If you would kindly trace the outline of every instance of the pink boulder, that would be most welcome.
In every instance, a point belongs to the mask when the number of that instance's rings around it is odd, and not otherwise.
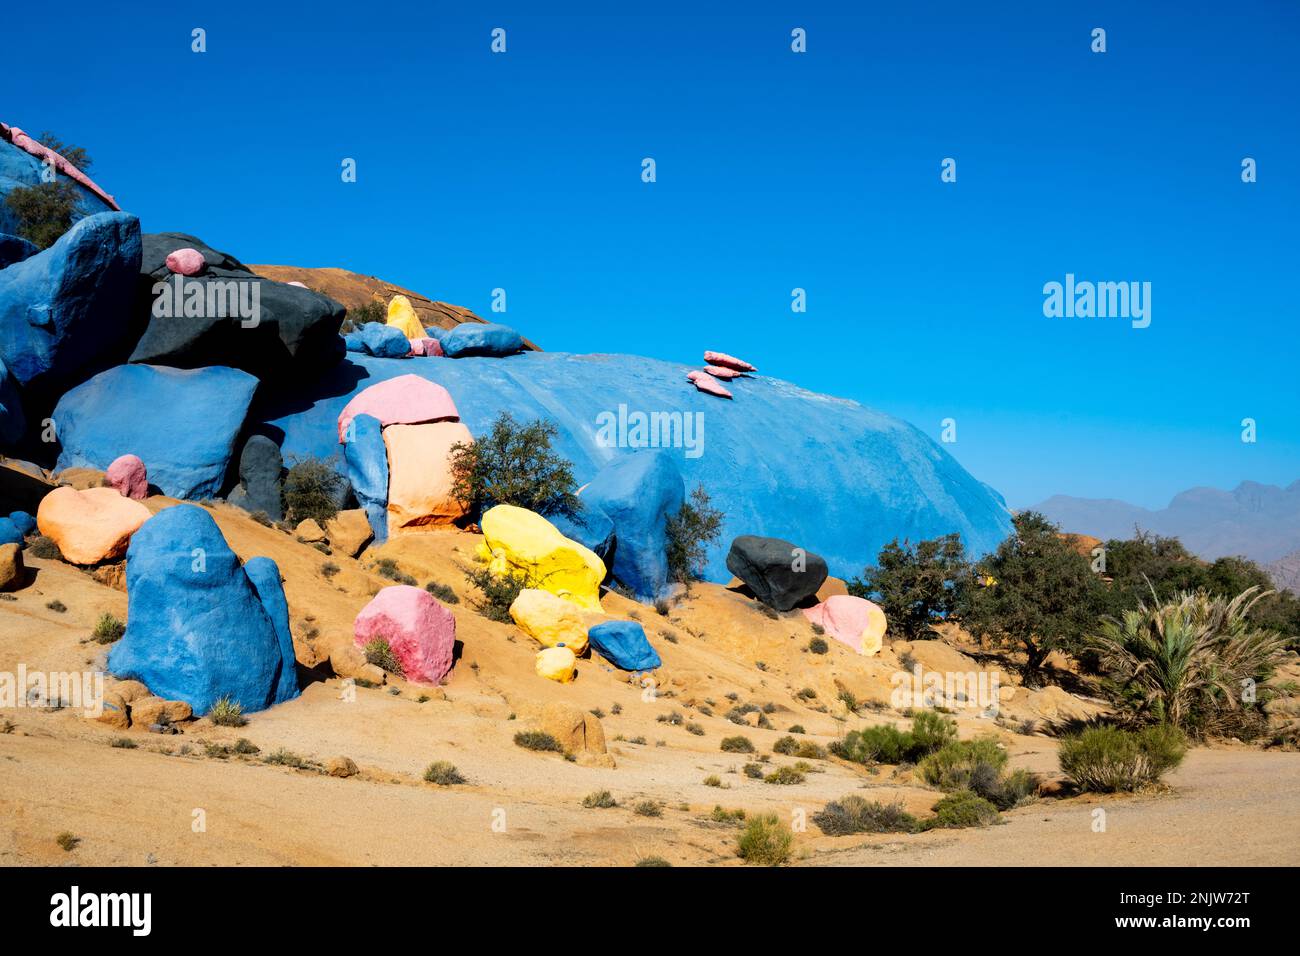
[[[812,623],[821,626],[827,635],[851,647],[860,654],[870,657],[880,651],[887,626],[886,617],[882,609],[871,601],[850,595],[832,595],[823,602],[811,608],[804,609],[803,613]]]
[[[698,390],[721,397],[732,398],[732,393],[717,380],[704,371],[695,370],[687,373],[687,379],[693,383]]]
[[[354,641],[360,648],[379,638],[386,640],[401,667],[403,678],[414,683],[439,684],[451,669],[456,632],[455,616],[428,592],[420,588],[406,585],[383,587],[354,620]]]
[[[192,248],[183,248],[170,253],[166,258],[165,262],[167,267],[171,272],[186,276],[194,276],[201,272],[206,264],[203,254]]]
[[[426,337],[424,338],[411,340],[413,354],[429,357],[441,357],[444,355],[439,340],[432,338]]]
[[[346,429],[354,417],[361,414],[372,415],[383,426],[394,424],[414,424],[445,420],[459,420],[458,411],[449,392],[441,386],[413,374],[406,374],[378,383],[363,390],[346,405],[338,419],[339,442],[343,442]]]
[[[744,373],[736,369],[713,365],[706,365],[704,371],[716,378],[727,380],[733,379],[742,376]]]
[[[742,372],[753,372],[757,371],[756,367],[742,360],[725,353],[706,351],[703,356],[706,364],[722,366]]]
[[[142,500],[148,497],[148,486],[146,468],[142,460],[134,454],[125,454],[114,460],[109,466],[106,472],[106,478],[109,485],[117,490],[125,497]]]

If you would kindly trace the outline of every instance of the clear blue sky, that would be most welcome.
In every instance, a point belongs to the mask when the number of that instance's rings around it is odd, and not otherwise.
[[[1300,6],[1293,2],[1047,3],[937,3],[804,5],[657,3],[619,17],[569,4],[565,15],[527,15],[528,3],[468,14],[455,4],[325,3],[16,5],[5,13],[10,60],[0,84],[5,121],[34,133],[47,128],[91,150],[95,177],[152,231],[189,231],[247,261],[349,267],[488,314],[491,289],[507,289],[509,322],[550,350],[628,352],[696,363],[706,347],[734,352],[773,375],[903,416],[938,438],[942,418],[957,420],[956,458],[1021,508],[1054,493],[1121,498],[1154,507],[1193,484],[1231,487],[1244,478],[1286,484],[1300,477],[1299,304]],[[1136,331],[1121,319],[1045,319],[1042,286],[1070,272],[1082,279],[1152,282],[1152,326]],[[791,288],[808,289],[808,313],[790,312]],[[507,54],[489,52],[491,28],[507,29]],[[206,28],[208,53],[190,52],[190,28]],[[791,28],[807,29],[808,53],[790,52]],[[1240,442],[1242,418],[1258,420],[1258,443]],[[1090,52],[1091,28],[1106,28],[1108,52]],[[940,183],[942,158],[957,159],[958,182]],[[340,181],[342,158],[358,160],[358,183]],[[641,183],[641,158],[656,158],[658,182]],[[1259,182],[1242,184],[1239,164],[1257,159]]]

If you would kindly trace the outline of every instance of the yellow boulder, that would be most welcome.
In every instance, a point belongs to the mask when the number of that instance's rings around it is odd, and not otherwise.
[[[600,611],[599,587],[606,574],[605,565],[596,554],[577,542],[570,540],[542,516],[526,509],[509,505],[498,505],[484,512],[480,523],[485,540],[479,552],[493,574],[503,576],[508,574],[523,575],[529,587],[544,590],[589,610]]]
[[[527,588],[521,591],[509,609],[510,616],[522,630],[545,647],[553,647],[559,644],[566,644],[577,656],[584,653],[588,645],[587,632],[590,625],[598,616],[581,608],[576,604],[543,590]]]
[[[536,655],[535,667],[537,675],[562,683],[567,683],[573,681],[576,675],[576,656],[572,650],[564,646],[545,648]]]
[[[427,338],[426,333],[408,298],[403,295],[396,295],[389,302],[387,313],[387,325],[400,329],[407,338],[412,340]]]

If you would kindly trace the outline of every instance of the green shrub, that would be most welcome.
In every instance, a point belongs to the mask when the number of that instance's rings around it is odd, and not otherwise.
[[[922,827],[926,829],[940,828],[945,829],[953,829],[975,827],[985,827],[1002,821],[996,806],[984,798],[968,790],[960,790],[945,796],[932,807],[936,817],[923,821]]]
[[[247,724],[247,718],[243,717],[242,705],[233,701],[228,695],[222,697],[215,702],[207,715],[213,724],[221,726],[239,727]]]
[[[670,867],[673,865],[662,857],[652,855],[639,858],[634,865],[637,867]]]
[[[702,780],[703,785],[718,788],[722,788],[722,780],[716,775],[710,775],[705,777],[703,781]]]
[[[589,794],[583,799],[582,806],[585,808],[612,808],[618,806],[617,802],[609,790],[599,790]]]
[[[669,580],[682,584],[689,590],[691,583],[701,579],[708,548],[719,536],[723,514],[711,506],[711,498],[701,484],[697,486],[676,514],[668,516],[666,524],[667,547],[666,552]]]
[[[515,744],[526,749],[537,751],[563,753],[563,748],[557,739],[548,733],[537,731],[520,731],[513,736]]]
[[[772,749],[774,753],[786,755],[793,755],[799,743],[791,736],[786,736],[779,739],[773,744]]]
[[[33,539],[27,547],[28,554],[33,557],[44,559],[62,560],[62,554],[56,543],[49,537],[42,535]]]
[[[1133,791],[1157,783],[1163,775],[1180,764],[1186,752],[1186,741],[1181,732],[1170,725],[1155,725],[1138,731],[1130,731],[1108,726],[1090,728],[1075,736],[1062,738],[1059,751],[1060,768],[1079,790],[1101,792]]]
[[[404,677],[404,671],[388,640],[380,635],[373,638],[365,644],[364,649],[365,658],[368,663],[379,667],[385,671],[399,677]]]
[[[453,764],[448,761],[437,761],[429,764],[422,778],[427,782],[436,784],[440,786],[448,786],[462,784],[466,782],[464,777]]]
[[[808,644],[808,650],[812,653],[822,655],[827,653],[829,649],[829,645],[825,639],[821,637],[813,637]]]
[[[867,568],[862,579],[855,578],[847,583],[848,592],[855,596],[868,598],[878,603],[888,619],[891,633],[908,641],[935,637],[934,625],[954,612],[969,577],[968,568],[960,535],[954,533],[938,538],[920,541],[914,546],[905,540],[900,544],[896,538],[879,552],[877,566]]]
[[[743,767],[743,771],[746,776],[752,779],[762,779],[764,775],[762,764],[755,762],[748,762]]]
[[[899,730],[896,726],[891,724],[868,727],[860,731],[849,731],[843,740],[832,743],[831,752],[844,759],[864,764],[880,762],[894,764],[903,762],[912,751],[913,741],[910,734]]]
[[[885,804],[875,801],[869,801],[858,795],[850,795],[827,804],[823,810],[813,815],[813,821],[827,835],[835,836],[862,833],[912,832],[917,826],[917,819],[903,810],[901,801]]]
[[[302,769],[307,766],[307,761],[298,755],[284,748],[280,748],[264,758],[264,762],[270,765],[287,766],[296,769]]]
[[[957,726],[955,720],[933,710],[922,710],[914,716],[911,732],[916,752],[932,753],[957,740]]]
[[[389,558],[380,558],[374,564],[372,568],[377,575],[400,584],[415,587],[417,583],[414,577],[400,569],[395,559]]]
[[[353,326],[358,328],[366,323],[386,323],[387,317],[385,306],[378,302],[372,301],[346,311],[346,321],[351,322]]]
[[[738,808],[729,810],[723,808],[719,805],[715,805],[710,815],[710,819],[714,822],[735,826],[739,826],[746,818],[746,811]]]
[[[738,753],[751,753],[755,752],[755,748],[753,744],[747,737],[738,735],[724,738],[721,742],[720,748],[723,752]]]
[[[54,181],[14,187],[3,199],[16,223],[16,234],[30,241],[43,250],[53,245],[72,225],[80,199],[80,193],[73,180],[59,174]],[[84,173],[89,171],[91,160],[84,148],[64,143],[50,131],[43,131],[34,139],[63,157]]]
[[[981,767],[991,767],[995,774],[1000,774],[1008,761],[1008,756],[994,737],[983,737],[972,740],[951,742],[922,760],[918,768],[921,777],[930,785],[948,791],[970,789],[971,780]]]
[[[512,623],[509,608],[522,590],[531,586],[527,576],[513,572],[498,576],[492,573],[486,565],[478,565],[465,570],[466,579],[482,594],[482,598],[478,600],[471,598],[470,603],[483,616],[500,623]]]
[[[98,619],[93,631],[93,639],[100,644],[108,644],[118,640],[125,634],[125,624],[119,619],[106,611]]]
[[[444,604],[459,604],[459,599],[455,592],[448,586],[439,582],[433,581],[428,581],[425,586],[425,590]]]
[[[662,808],[661,804],[653,800],[643,800],[633,804],[633,810],[637,815],[655,818],[662,816]]]
[[[789,861],[794,836],[775,814],[766,814],[749,820],[738,841],[738,855],[751,865],[779,866]]]
[[[325,523],[337,515],[339,502],[343,496],[345,485],[344,479],[325,461],[317,458],[307,457],[293,460],[284,480],[282,494],[286,520],[293,524],[310,519],[315,521],[323,528]]]
[[[502,412],[487,432],[469,443],[455,443],[449,451],[454,497],[474,513],[495,504],[515,505],[540,514],[559,513],[573,515],[578,509],[572,464],[553,450],[552,443],[559,431],[555,423],[538,419],[525,424],[518,423],[509,413]]]
[[[765,783],[779,785],[795,785],[803,783],[806,778],[803,771],[794,767],[783,766],[778,768],[764,778]]]

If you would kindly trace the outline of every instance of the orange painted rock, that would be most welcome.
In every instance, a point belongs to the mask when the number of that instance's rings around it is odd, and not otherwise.
[[[57,544],[65,560],[73,564],[89,565],[124,556],[131,537],[151,515],[148,508],[111,487],[90,488],[80,491],[68,486],[54,489],[42,499],[37,515],[38,530]]]
[[[453,483],[450,464],[450,449],[456,442],[472,443],[473,439],[467,427],[460,422],[435,422],[424,424],[394,424],[382,430],[387,451],[389,474],[387,514],[389,535],[449,524],[465,515],[465,506],[452,495]]]

